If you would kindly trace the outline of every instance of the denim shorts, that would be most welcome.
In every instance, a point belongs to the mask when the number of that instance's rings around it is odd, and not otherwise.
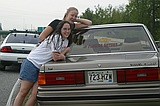
[[[20,79],[25,80],[32,82],[36,82],[38,79],[39,69],[31,62],[27,59],[25,59],[21,65],[20,74]]]

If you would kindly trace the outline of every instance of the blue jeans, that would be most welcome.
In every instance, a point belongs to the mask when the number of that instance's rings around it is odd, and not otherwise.
[[[32,82],[36,82],[38,79],[39,69],[31,62],[27,59],[25,59],[21,65],[20,74],[20,79],[25,80]]]

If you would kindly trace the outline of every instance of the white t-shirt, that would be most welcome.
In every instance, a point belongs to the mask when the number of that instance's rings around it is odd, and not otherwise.
[[[52,37],[51,36],[49,40],[47,39],[44,40],[37,48],[30,52],[30,53],[27,57],[27,59],[33,63],[37,68],[40,68],[42,64],[43,64],[51,60],[52,60],[52,53],[55,52],[60,52],[64,50],[68,45],[68,39],[66,39],[62,41],[62,37],[58,35],[55,35],[53,38],[53,39],[51,39]]]

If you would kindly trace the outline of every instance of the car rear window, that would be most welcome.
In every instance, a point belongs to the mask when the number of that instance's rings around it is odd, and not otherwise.
[[[22,43],[33,44],[37,44],[39,40],[38,38],[38,34],[34,34],[20,33],[14,33],[10,34],[6,42],[9,43]]]
[[[146,31],[145,30],[142,26],[129,26],[125,27],[114,27],[104,28],[86,29],[86,30],[84,29],[75,34],[73,38],[73,42],[71,50],[71,54],[87,54],[104,53],[123,52],[127,52],[142,51],[153,51],[154,49],[152,44],[151,41],[150,41]]]

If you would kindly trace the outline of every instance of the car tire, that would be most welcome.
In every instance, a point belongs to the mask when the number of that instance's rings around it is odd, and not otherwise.
[[[0,65],[0,69],[1,71],[5,71],[5,67],[7,66],[4,65]]]

